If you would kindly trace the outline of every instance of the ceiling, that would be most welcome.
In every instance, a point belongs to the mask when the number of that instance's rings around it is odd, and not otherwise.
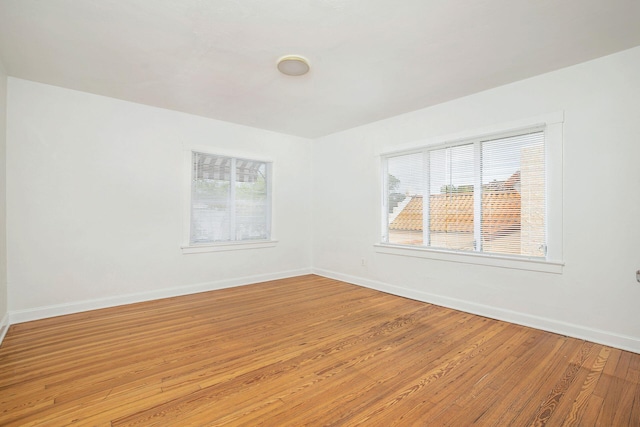
[[[640,45],[640,0],[625,0],[213,0],[0,0],[0,59],[10,76],[304,137],[314,138],[421,108]],[[275,61],[286,54],[304,55],[311,64],[311,72],[297,78],[278,73]]]

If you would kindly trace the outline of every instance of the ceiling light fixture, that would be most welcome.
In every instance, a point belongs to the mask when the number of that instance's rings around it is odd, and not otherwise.
[[[309,64],[306,58],[296,55],[287,55],[280,58],[277,63],[277,67],[280,72],[287,75],[294,76],[298,76],[306,74],[310,68]]]

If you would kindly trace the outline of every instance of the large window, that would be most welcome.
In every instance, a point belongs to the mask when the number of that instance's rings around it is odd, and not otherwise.
[[[545,153],[545,127],[538,127],[512,133],[460,141],[383,156],[384,208],[383,243],[476,253],[483,253],[546,259],[547,251],[547,195]]]
[[[262,241],[270,239],[270,213],[271,209],[270,178],[271,164],[267,162],[222,156],[199,152],[191,152],[191,184],[189,244],[194,245],[249,241]]]

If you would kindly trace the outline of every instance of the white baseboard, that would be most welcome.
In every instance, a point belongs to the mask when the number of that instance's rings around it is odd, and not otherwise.
[[[184,295],[215,290],[292,277],[311,274],[311,269],[301,269],[281,272],[227,279],[159,290],[106,298],[82,301],[64,304],[54,305],[21,310],[10,311],[7,321],[7,325],[35,320],[69,314],[104,308]]]
[[[0,345],[1,345],[6,335],[10,325],[9,320],[10,317],[8,312],[7,311],[0,322]]]
[[[400,296],[494,319],[568,336],[633,352],[640,353],[640,339],[556,320],[494,307],[463,300],[428,293],[411,289],[396,286],[381,282],[322,269],[313,269],[313,273],[325,277],[330,278]]]

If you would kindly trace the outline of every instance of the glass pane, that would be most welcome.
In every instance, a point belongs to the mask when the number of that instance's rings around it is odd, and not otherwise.
[[[474,148],[472,144],[458,146],[429,151],[429,163],[430,201],[429,206],[430,246],[449,249],[462,250],[474,250]]]
[[[267,164],[265,163],[238,159],[236,162],[236,180],[235,185],[236,207],[236,240],[263,240],[269,238],[268,227],[268,215]]]
[[[231,159],[228,158],[193,152],[192,188],[191,219],[191,234],[190,239],[191,243],[200,243],[224,241],[230,240],[230,191]]]
[[[482,146],[482,186],[483,190],[482,207],[482,246],[484,252],[545,257],[545,179],[544,156],[544,132],[536,132],[530,134],[517,136],[484,142]]]
[[[411,245],[423,245],[423,192],[424,188],[423,153],[417,153],[388,158],[387,163],[388,175],[387,180],[388,184],[387,193],[389,210],[388,219],[388,243]]]

